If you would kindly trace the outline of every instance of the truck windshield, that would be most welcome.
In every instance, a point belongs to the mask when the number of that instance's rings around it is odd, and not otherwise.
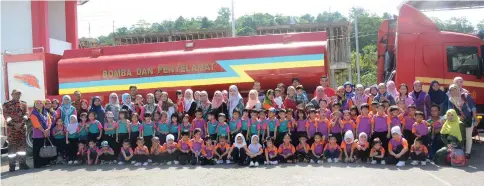
[[[478,71],[478,64],[479,60],[478,55],[478,47],[474,46],[448,46],[447,49],[447,55],[448,71],[470,75],[477,75]]]

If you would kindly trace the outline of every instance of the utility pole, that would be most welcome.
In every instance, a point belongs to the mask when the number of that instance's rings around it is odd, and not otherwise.
[[[113,20],[112,32],[113,46],[115,46],[116,45],[115,40],[115,21]]]
[[[358,34],[358,30],[357,19],[358,21],[357,13],[355,13],[355,21],[354,19],[355,25],[355,36],[356,52],[356,60],[357,76],[357,83],[360,84],[360,71],[359,50]],[[351,82],[351,79],[350,80]]]
[[[231,24],[232,28],[232,37],[236,37],[235,23],[234,12],[234,0],[231,0],[231,18],[232,26]]]
[[[91,42],[91,35],[90,22],[88,24],[88,42],[87,40],[88,44],[88,47],[91,48],[92,47]]]

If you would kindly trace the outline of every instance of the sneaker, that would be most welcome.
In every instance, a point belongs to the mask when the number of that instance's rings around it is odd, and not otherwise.
[[[174,163],[174,165],[178,165],[179,163],[179,161],[175,161],[177,160],[173,161]]]
[[[425,161],[421,161],[421,165],[425,166],[427,162]]]
[[[265,165],[269,165],[269,162],[265,161],[264,162]]]
[[[381,165],[385,165],[386,164],[385,160],[382,160],[381,163]]]
[[[145,162],[144,161],[143,166],[147,166],[148,164],[148,162]]]
[[[232,162],[230,160],[226,160],[226,164],[230,164]]]
[[[155,162],[151,164],[154,166],[157,166],[158,164],[159,163]]]
[[[377,162],[376,160],[372,160],[371,163],[372,164],[374,165],[378,163]]]
[[[68,161],[69,166],[70,165],[73,164],[73,161]]]
[[[339,161],[339,159],[335,158],[332,160],[336,163],[340,162]]]
[[[117,160],[113,160],[113,163],[116,164],[117,162]]]
[[[251,167],[255,166],[254,162],[252,160],[249,165],[249,167]]]
[[[136,161],[131,161],[131,164],[136,164]]]
[[[311,159],[309,163],[316,163]]]
[[[416,166],[418,165],[418,162],[415,160],[414,159],[411,163],[411,165]]]
[[[399,161],[396,165],[397,167],[401,167],[405,166],[405,162],[403,161]]]
[[[73,163],[77,165],[78,163],[79,165],[79,161],[75,160]]]
[[[139,166],[143,165],[139,162],[138,162],[133,165],[135,166]]]
[[[173,162],[170,161],[166,162],[166,165],[171,165],[172,163]]]
[[[332,163],[333,162],[331,158],[328,158],[327,161],[328,163]]]
[[[431,159],[426,159],[426,162],[429,163],[431,162]]]
[[[277,165],[279,163],[276,161],[271,161],[270,163],[273,165]]]
[[[104,165],[106,162],[103,160],[102,159],[100,165]]]
[[[217,159],[216,164],[222,164],[223,162],[223,160],[218,160]]]
[[[148,159],[148,163],[152,163],[152,160],[150,159]]]
[[[322,160],[318,160],[317,164],[318,163],[319,164],[323,164],[323,161]]]
[[[119,162],[118,165],[124,165],[124,162]]]
[[[258,167],[259,165],[258,161],[257,163],[256,161],[254,164],[255,167]]]

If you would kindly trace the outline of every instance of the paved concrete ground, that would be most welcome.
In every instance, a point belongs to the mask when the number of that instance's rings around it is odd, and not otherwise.
[[[186,185],[225,185],[237,183],[241,185],[334,185],[423,185],[427,186],[434,185],[482,185],[484,181],[484,144],[475,144],[472,158],[468,166],[460,168],[448,167],[441,167],[431,164],[424,167],[414,167],[408,164],[403,169],[388,165],[348,164],[343,163],[318,165],[299,164],[295,165],[289,164],[266,167],[262,166],[257,168],[241,167],[234,165],[220,165],[203,167],[199,166],[159,166],[135,167],[130,165],[120,166],[116,165],[96,166],[55,166],[44,169],[34,169],[26,171],[19,171],[12,173],[7,172],[8,166],[2,165],[1,184],[6,186],[13,185],[47,185],[51,186],[58,185],[161,185],[169,184]]]

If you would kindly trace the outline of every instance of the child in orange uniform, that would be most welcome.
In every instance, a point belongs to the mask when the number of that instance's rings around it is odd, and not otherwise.
[[[352,131],[350,130],[345,131],[344,140],[341,145],[341,148],[344,155],[344,161],[347,163],[354,162],[354,150],[356,146],[354,142],[354,135]]]
[[[202,148],[201,165],[215,165],[215,147],[212,142],[210,135],[206,135],[205,138],[205,144]]]
[[[295,148],[291,143],[291,137],[289,133],[286,133],[283,138],[283,143],[279,146],[278,151],[279,158],[281,163],[285,163],[289,162],[296,163],[295,158]]]
[[[266,165],[276,165],[278,164],[277,153],[277,148],[274,144],[274,138],[272,137],[267,137],[266,141],[265,156],[266,161],[265,162]]]
[[[422,137],[416,137],[414,144],[411,147],[410,152],[410,156],[412,159],[412,160],[411,164],[415,166],[418,165],[418,162],[421,162],[421,165],[426,165],[426,159],[428,155],[428,150],[426,146],[424,145]]]
[[[135,160],[136,161],[135,166],[139,166],[143,165],[144,166],[148,165],[149,151],[148,147],[145,146],[144,138],[142,137],[138,137],[136,142],[137,146],[134,151],[134,155],[133,160]]]
[[[305,135],[299,137],[299,143],[296,147],[296,157],[298,162],[305,162],[305,161],[309,162],[310,158],[309,156],[309,152],[311,148],[309,144],[307,143],[307,139]]]
[[[190,140],[189,136],[189,132],[181,132],[181,136],[182,136],[177,145],[177,147],[180,152],[178,159],[181,165],[186,165],[190,161],[192,156],[191,149],[193,144],[192,143]]]
[[[311,158],[310,163],[313,163],[322,164],[323,162],[324,153],[323,155],[324,148],[324,140],[322,139],[322,135],[320,132],[316,132],[314,136],[314,142],[311,146]]]
[[[215,153],[217,160],[216,164],[221,164],[225,162],[225,163],[229,164],[232,163],[228,159],[227,157],[229,152],[230,146],[226,141],[227,137],[222,135],[218,137],[219,142],[215,148]]]
[[[355,153],[355,159],[359,160],[359,161],[364,163],[368,161],[368,159],[370,151],[370,146],[368,142],[368,137],[366,133],[363,132],[359,134],[359,138],[355,141],[356,146]]]
[[[179,152],[177,146],[178,146],[175,140],[176,137],[172,134],[168,134],[166,138],[166,143],[164,143],[162,149],[163,147],[164,152],[162,154],[163,158],[163,162],[167,165],[175,164],[176,166],[179,162],[178,163],[177,159]]]
[[[385,151],[383,147],[382,146],[381,140],[379,138],[375,138],[373,141],[373,147],[371,148],[369,157],[371,158],[371,164],[375,164],[380,163],[383,165],[387,163],[385,161],[384,159]]]
[[[395,164],[399,167],[401,167],[405,166],[405,162],[407,158],[407,153],[409,149],[408,147],[408,143],[406,139],[402,137],[402,135],[400,127],[396,126],[391,129],[392,137],[389,142],[388,145],[388,149],[389,155],[386,159],[386,163],[391,164]]]
[[[155,136],[155,137],[152,138],[152,145],[150,151],[150,158],[154,164],[151,164],[155,166],[162,163],[162,158],[163,160],[162,154],[164,150],[162,144],[161,146],[159,138]]]

